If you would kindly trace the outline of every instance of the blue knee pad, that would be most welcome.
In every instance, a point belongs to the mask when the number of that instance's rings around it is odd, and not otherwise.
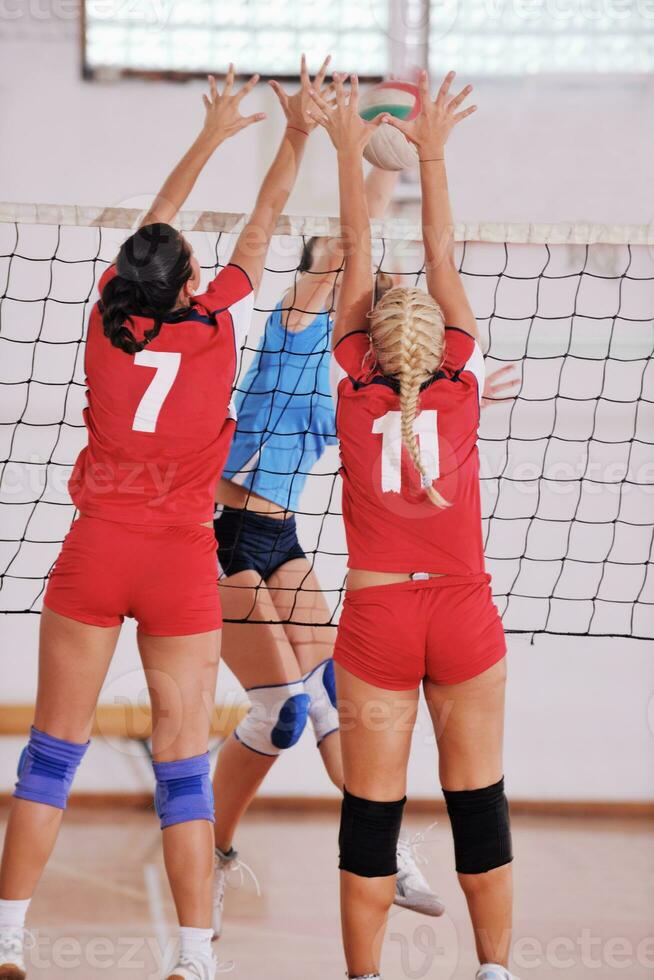
[[[162,830],[173,825],[196,820],[214,821],[214,797],[210,774],[209,752],[204,754],[181,760],[153,763],[156,782],[155,807],[160,820]]]
[[[29,740],[20,757],[18,768],[18,780],[13,794],[16,798],[49,805],[63,810],[66,809],[70,790],[77,770],[91,742],[83,744],[73,743],[53,737],[32,727]]]
[[[286,700],[280,711],[278,719],[271,733],[271,740],[274,747],[280,750],[288,749],[297,743],[306,725],[309,705],[309,697],[304,692],[292,696]]]
[[[236,738],[247,747],[260,754],[274,756],[295,745],[302,735],[308,719],[310,699],[304,688],[304,684],[301,680],[287,684],[268,686],[248,689],[246,693],[251,704],[248,713],[234,732]]]
[[[338,730],[339,726],[334,668],[333,660],[328,658],[303,677],[305,691],[310,696],[309,716],[313,725],[318,746],[326,736]]]

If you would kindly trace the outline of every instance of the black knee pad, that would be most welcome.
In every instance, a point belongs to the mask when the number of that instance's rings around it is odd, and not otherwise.
[[[461,874],[480,874],[509,863],[513,860],[508,801],[504,792],[504,778],[498,782],[482,789],[459,791],[443,790],[452,827],[457,872]]]
[[[397,874],[397,846],[406,798],[392,802],[374,802],[354,796],[344,789],[339,837],[340,855],[339,868],[362,877],[378,877]]]

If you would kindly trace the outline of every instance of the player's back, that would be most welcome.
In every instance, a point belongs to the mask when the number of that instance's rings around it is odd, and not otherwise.
[[[249,488],[259,495],[293,511],[299,509],[299,500],[309,472],[328,446],[336,442],[333,404],[329,376],[331,357],[331,321],[328,312],[319,313],[310,324],[298,331],[287,330],[283,322],[283,310],[281,301],[267,320],[265,330],[252,361],[235,394],[238,418],[237,430],[224,472],[225,477]]]
[[[328,313],[324,312],[317,315],[311,323],[299,331],[290,331],[284,326],[282,305],[280,302],[267,320],[265,330],[252,361],[235,395],[239,418],[245,424],[239,428],[250,429],[253,423],[259,425],[261,433],[272,431],[289,432],[298,431],[293,423],[303,422],[301,431],[319,427],[325,414],[333,419],[333,410],[329,382],[331,323]]]
[[[113,345],[104,334],[100,305],[95,305],[90,318],[86,355],[88,405],[85,414],[89,442],[77,461],[69,489],[81,513],[105,519],[136,524],[182,524],[212,520],[214,487],[226,459],[234,428],[234,413],[229,409],[240,335],[248,327],[252,306],[252,290],[248,279],[238,267],[229,266],[221,272],[205,294],[194,299],[190,307],[170,314],[163,322],[159,333],[139,352],[132,355]],[[152,326],[152,320],[133,316],[130,329],[139,341]],[[114,270],[109,270],[100,282],[102,288]]]
[[[414,427],[419,443],[421,459],[434,486],[450,506],[440,508],[433,503],[422,486],[421,477],[402,441],[399,387],[395,380],[361,366],[369,341],[366,333],[350,334],[336,347],[335,355],[349,375],[339,385],[337,428],[340,440],[343,482],[343,510],[347,536],[350,567],[389,572],[429,572],[445,574],[476,574],[484,570],[477,443],[479,416],[479,393],[483,384],[483,358],[472,337],[456,328],[446,328],[446,356],[440,370],[422,386]]]

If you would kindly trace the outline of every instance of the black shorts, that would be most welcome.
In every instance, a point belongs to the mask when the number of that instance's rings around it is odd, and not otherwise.
[[[221,569],[226,577],[246,570],[256,570],[265,581],[282,565],[294,559],[307,557],[298,540],[295,516],[279,519],[247,510],[225,507],[222,513],[213,523],[218,546],[218,557]]]

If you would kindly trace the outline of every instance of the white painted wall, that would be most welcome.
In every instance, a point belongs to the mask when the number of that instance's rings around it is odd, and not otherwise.
[[[479,114],[451,143],[450,170],[456,213],[460,220],[556,222],[574,220],[604,223],[644,223],[652,219],[651,172],[654,131],[649,124],[654,88],[651,77],[624,81],[486,81],[478,87]],[[101,85],[80,82],[77,40],[67,21],[0,21],[0,196],[3,200],[115,205],[129,203],[154,190],[193,135],[201,117],[200,84],[170,85],[136,82]],[[605,639],[566,640],[540,637],[533,646],[521,639],[511,639],[506,771],[511,794],[521,798],[650,799],[654,796],[654,707],[654,672],[651,644]],[[263,88],[251,97],[249,107],[269,111],[269,120],[222,148],[200,181],[187,206],[217,210],[247,210],[275,144],[280,122],[272,94]],[[0,702],[31,700],[36,681],[37,617],[0,618]],[[306,164],[289,209],[297,213],[336,213],[337,205],[332,151],[321,133],[309,147]],[[149,776],[147,769],[122,746],[96,746],[78,781],[79,789],[138,789]],[[331,791],[308,735],[289,757],[278,762],[263,791],[275,794],[323,794]],[[137,696],[143,687],[131,627],[126,627],[105,693]],[[423,716],[415,737],[409,789],[414,796],[431,795],[436,788],[433,740]],[[4,739],[0,747],[0,791],[9,788],[19,743]],[[219,680],[221,695],[238,687],[226,669]]]
[[[607,639],[564,640],[554,637],[538,637],[532,647],[526,638],[509,638],[509,681],[505,769],[511,796],[522,799],[651,800],[654,796],[653,752],[654,748],[654,678],[651,644]],[[0,701],[30,701],[35,694],[38,616],[1,619],[2,645],[0,656]],[[98,744],[93,745],[75,784],[79,791],[141,791],[151,776],[140,749],[128,743]],[[272,795],[331,795],[334,791],[324,773],[311,735],[306,732],[299,745],[276,763],[262,790]],[[133,624],[127,623],[102,698],[108,702],[118,695],[135,701],[146,696],[135,647]],[[434,738],[426,712],[422,709],[414,736],[408,788],[411,797],[432,796],[438,792]],[[20,739],[1,739],[0,744],[0,792],[8,792],[13,782],[15,765],[22,743]],[[217,697],[233,696],[239,686],[223,664]]]
[[[607,223],[647,223],[652,217],[651,163],[654,152],[654,129],[651,125],[654,84],[652,75],[628,78],[549,80],[537,78],[480,81],[474,97],[480,111],[454,135],[449,153],[450,175],[457,218],[463,221],[591,221]],[[202,117],[201,82],[180,85],[137,81],[103,84],[80,82],[78,42],[72,25],[64,20],[3,20],[0,15],[0,187],[3,200],[112,205],[152,192],[193,137]],[[188,204],[190,209],[247,210],[276,143],[281,119],[274,94],[265,86],[260,86],[246,104],[250,111],[267,111],[269,119],[222,147],[200,181]],[[337,206],[333,153],[323,132],[314,137],[289,210],[296,213],[335,213]]]

